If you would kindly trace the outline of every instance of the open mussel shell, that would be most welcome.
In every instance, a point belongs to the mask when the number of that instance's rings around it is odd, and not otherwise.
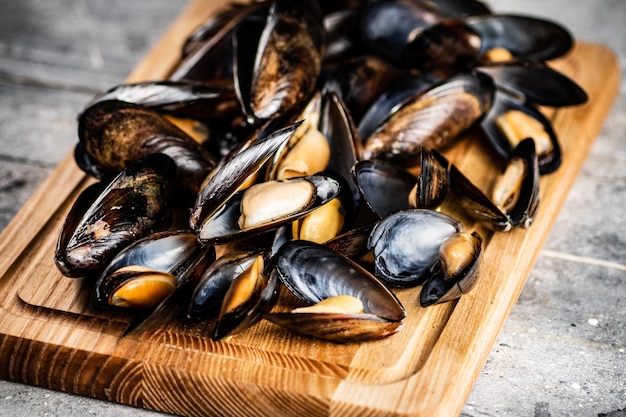
[[[527,103],[532,103],[546,106],[557,107],[578,105],[586,102],[588,97],[585,91],[575,82],[565,75],[542,62],[530,61],[526,60],[510,62],[489,64],[481,66],[479,70],[485,72],[491,76],[499,89],[522,99]]]
[[[522,59],[540,61],[544,61],[560,57],[570,50],[573,44],[573,39],[570,33],[562,26],[552,21],[529,16],[505,14],[493,14],[465,18],[464,22],[479,35],[481,44],[480,56],[495,48],[503,48],[513,55],[514,59]]]
[[[425,92],[407,100],[396,110],[391,112],[387,120],[364,141],[364,159],[382,159],[408,166],[416,165],[422,145],[432,149],[444,149],[450,146],[461,134],[467,130],[491,108],[495,88],[492,78],[479,72],[465,72],[442,81]]]
[[[290,137],[301,123],[298,123],[279,129],[264,138],[256,140],[249,146],[237,153],[211,172],[207,177],[197,197],[190,216],[190,226],[193,230],[198,231],[203,228],[203,223],[217,212],[222,209],[227,200],[231,198],[248,178],[258,171],[263,165]]]
[[[163,113],[196,119],[203,119],[227,117],[231,117],[239,111],[239,105],[232,85],[217,82],[205,83],[182,81],[170,81],[165,80],[159,81],[143,82],[117,85],[106,92],[96,97],[89,105],[102,101],[115,100],[132,103],[151,108]]]
[[[216,164],[214,158],[194,140],[156,111],[136,104],[115,100],[106,100],[97,102],[85,109],[79,116],[78,134],[81,148],[86,154],[82,161],[89,160],[91,164],[98,166],[98,171],[110,175],[115,175],[132,163],[154,153],[163,153],[172,158],[176,165],[176,182],[182,187],[196,193],[204,179]]]
[[[445,214],[431,210],[417,209],[410,209],[394,213],[380,220],[374,227],[369,238],[368,247],[373,250],[375,270],[375,275],[382,280],[392,285],[405,286],[413,286],[421,284],[426,280],[429,269],[437,261],[439,248],[444,241],[462,229],[462,225],[456,220]]]
[[[197,256],[206,250],[198,243],[195,235],[187,231],[167,231],[153,234],[137,241],[117,254],[101,274],[93,288],[91,298],[91,305],[97,309],[109,309],[113,307],[120,307],[142,309],[154,308],[170,296],[184,283],[184,279],[192,266],[197,265]],[[212,256],[207,256],[210,263],[214,258],[214,252]]]
[[[284,285],[300,299],[308,303],[317,303],[330,297],[348,295],[358,298],[363,304],[365,313],[372,314],[387,320],[400,321],[405,317],[405,310],[392,292],[370,273],[356,263],[326,247],[312,242],[297,240],[293,240],[284,244],[276,254],[276,271]]]
[[[394,164],[384,161],[367,159],[359,161],[353,166],[352,173],[355,183],[357,184],[365,202],[376,215],[381,218],[398,211],[410,208],[409,203],[409,195],[417,180],[409,172]]]
[[[490,197],[476,186],[453,164],[449,164],[449,179],[450,189],[455,195],[460,205],[470,217],[494,231],[506,232],[517,226],[529,228],[534,218],[539,204],[539,166],[534,141],[530,138],[526,138],[518,144],[509,157],[502,175],[496,181]]]
[[[476,283],[479,275],[479,268],[482,257],[482,238],[475,231],[471,234],[461,231],[445,241],[440,248],[439,258],[431,270],[431,275],[423,286],[420,295],[420,305],[424,307],[453,300],[470,291]]]
[[[360,199],[358,190],[351,177],[351,168],[356,162],[360,141],[356,128],[344,103],[336,93],[327,91],[323,93],[319,92],[315,94],[300,116],[303,120],[302,124],[284,147],[279,150],[269,162],[266,178],[271,180],[280,179],[286,179],[290,177],[311,175],[326,171],[334,173],[341,181],[347,195],[343,202],[348,205],[349,212],[356,208]]]
[[[528,138],[520,142],[518,146],[513,150],[502,178],[502,183],[498,183],[504,191],[504,195],[510,195],[511,202],[508,204],[512,207],[507,208],[507,213],[513,226],[520,225],[525,228],[529,227],[534,219],[539,205],[539,166],[534,141]],[[514,173],[510,177],[506,175],[508,170],[521,172]]]
[[[562,159],[560,144],[551,123],[537,107],[530,103],[526,103],[509,94],[499,91],[495,96],[494,105],[481,122],[481,126],[486,135],[487,140],[495,151],[507,161],[512,152],[522,139],[530,137],[534,140],[538,159],[540,174],[547,174],[555,171],[560,166]]]
[[[273,0],[267,19],[258,43],[246,42],[246,46],[253,47],[252,51],[242,50],[243,46],[239,40],[236,53],[236,57],[255,56],[254,62],[248,62],[244,67],[240,61],[236,67],[237,86],[240,90],[239,96],[243,103],[243,108],[252,112],[247,116],[252,120],[264,120],[281,117],[306,102],[314,90],[321,68],[324,45],[323,17],[316,1]],[[246,36],[240,29],[239,36]]]
[[[454,165],[450,163],[449,170],[449,185],[450,189],[454,194],[458,203],[470,217],[492,230],[502,232],[506,232],[511,230],[513,226],[510,217],[499,207],[480,189],[474,184]]]
[[[250,187],[233,195],[215,215],[204,220],[197,230],[199,241],[208,244],[221,243],[251,237],[279,227],[305,216],[312,211],[338,196],[341,188],[338,181],[330,176],[318,174],[312,176],[291,178],[287,180],[279,180],[263,182]]]
[[[274,305],[278,297],[278,287],[279,279],[275,274],[270,272],[272,268],[266,266],[263,254],[256,254],[251,265],[234,278],[223,298],[217,320],[213,329],[212,340],[219,340],[243,331],[260,321],[265,313],[269,312]]]
[[[193,319],[202,320],[218,316],[223,299],[235,278],[249,268],[259,255],[261,255],[267,258],[267,251],[260,249],[250,251],[225,253],[206,269],[195,286],[187,312],[187,317]]]
[[[77,277],[99,273],[120,250],[138,239],[154,232],[167,229],[171,221],[171,212],[168,200],[174,179],[175,171],[174,162],[164,154],[154,154],[128,167],[108,183],[93,185],[84,190],[75,202],[67,216],[58,239],[55,254],[55,262],[60,271],[66,276]]]

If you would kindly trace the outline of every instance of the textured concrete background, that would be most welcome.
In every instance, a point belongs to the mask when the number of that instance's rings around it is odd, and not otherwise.
[[[519,300],[506,323],[461,415],[468,417],[497,416],[595,416],[626,417],[626,399],[626,189],[626,94],[622,88],[617,102],[580,173]],[[75,145],[75,115],[94,93],[121,82],[187,3],[169,0],[144,0],[140,2],[83,0],[1,0],[0,9],[0,228],[1,231],[51,170]],[[490,4],[498,12],[512,11],[552,18],[569,27],[577,38],[608,45],[618,55],[621,67],[626,68],[626,1],[620,0],[492,0]],[[154,416],[162,414],[0,380],[0,416]]]

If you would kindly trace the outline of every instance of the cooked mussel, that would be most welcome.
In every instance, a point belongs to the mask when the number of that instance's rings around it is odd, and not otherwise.
[[[289,138],[301,123],[296,123],[273,132],[262,139],[258,138],[254,139],[249,146],[227,159],[207,176],[197,197],[190,216],[190,227],[196,231],[201,229],[204,222],[222,208],[228,199],[232,197],[249,178],[261,169],[263,165]]]
[[[533,162],[533,156],[523,158],[518,154],[512,156],[501,178],[499,178],[490,197],[473,184],[453,165],[450,170],[451,187],[458,198],[459,203],[471,217],[495,231],[509,231],[514,227],[521,224],[525,227],[529,227],[535,214],[538,204],[538,175],[537,164]],[[532,145],[532,139],[527,139],[517,147],[529,149]]]
[[[92,165],[96,167],[95,171],[107,175],[115,175],[132,163],[154,153],[163,153],[172,158],[176,165],[176,182],[185,189],[197,192],[203,180],[217,163],[211,155],[189,136],[157,112],[139,105],[116,100],[98,101],[87,108],[80,114],[78,127],[79,141],[78,148],[86,155],[78,161],[89,161],[89,166],[80,166],[90,173],[94,172]]]
[[[459,232],[444,241],[439,248],[439,258],[432,268],[430,276],[422,288],[420,296],[420,305],[424,307],[453,300],[470,291],[476,283],[479,275],[479,268],[482,257],[482,238],[476,233]]]
[[[293,240],[284,244],[276,254],[276,273],[285,286],[300,299],[310,304],[315,304],[333,297],[359,301],[355,304],[362,306],[362,313],[341,307],[332,311],[320,312],[319,306],[312,310],[297,310],[285,313],[277,312],[265,315],[267,319],[276,323],[319,338],[344,342],[375,339],[385,337],[398,331],[405,314],[404,309],[393,293],[362,267],[324,246],[307,241]]]
[[[244,330],[261,320],[264,314],[271,310],[278,296],[278,287],[279,279],[273,274],[266,271],[265,259],[262,254],[257,254],[248,268],[235,277],[224,296],[212,336],[213,340],[219,340],[231,336]]]
[[[429,148],[442,149],[451,146],[454,140],[467,130],[490,109],[495,88],[492,79],[487,75],[477,72],[467,72],[452,77],[437,84],[425,92],[407,100],[396,110],[391,112],[387,120],[373,133],[365,139],[364,150],[364,159],[382,159],[408,166],[415,165],[422,145]]]
[[[274,0],[271,4],[267,19],[258,43],[246,42],[255,48],[250,52],[239,40],[236,55],[238,60],[235,77],[237,89],[244,111],[251,120],[264,120],[281,117],[295,109],[300,108],[301,103],[305,103],[313,92],[321,69],[324,44],[324,31],[322,14],[316,1]],[[255,56],[254,63],[246,57]],[[247,36],[240,29],[239,36]]]
[[[287,180],[266,181],[252,186],[233,195],[214,216],[206,218],[197,230],[199,240],[205,243],[218,243],[251,237],[267,231],[276,229],[281,226],[303,217],[312,211],[338,196],[340,189],[339,182],[332,177],[321,174],[311,176],[291,178]]]
[[[218,316],[223,300],[234,279],[239,275],[249,268],[259,255],[267,256],[266,252],[261,249],[256,250],[228,252],[221,256],[206,269],[195,286],[187,312],[187,316],[192,319],[202,320]]]
[[[419,285],[425,281],[430,268],[438,258],[438,252],[441,245],[445,240],[462,230],[462,225],[456,220],[445,214],[430,210],[418,209],[410,209],[394,213],[382,219],[374,226],[368,241],[368,247],[373,250],[375,273],[378,278],[393,285],[406,286]]]
[[[167,229],[172,218],[168,200],[175,173],[174,162],[164,154],[153,154],[127,168],[109,182],[97,183],[85,189],[77,199],[67,216],[58,240],[55,253],[55,262],[60,271],[66,276],[75,277],[98,274],[121,249],[138,239],[154,232]]]
[[[150,235],[137,241],[117,254],[101,274],[93,288],[91,299],[92,306],[97,309],[109,309],[115,307],[139,309],[153,309],[170,296],[189,278],[188,273],[197,271],[198,262],[211,263],[215,258],[214,248],[198,244],[195,234],[185,231],[167,231]]]

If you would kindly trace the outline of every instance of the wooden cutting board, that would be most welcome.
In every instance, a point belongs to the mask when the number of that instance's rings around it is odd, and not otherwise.
[[[417,304],[419,288],[396,292],[408,311],[403,331],[385,340],[353,345],[338,345],[298,336],[264,322],[223,342],[212,342],[208,336],[212,323],[190,323],[183,320],[166,323],[155,331],[122,337],[133,317],[125,313],[96,313],[87,304],[90,282],[62,277],[53,264],[54,247],[63,219],[80,190],[91,182],[75,165],[71,154],[65,158],[0,235],[0,378],[182,415],[283,416],[323,415],[346,416],[458,416],[509,312],[515,303],[582,164],[618,92],[620,72],[615,56],[603,46],[579,42],[569,55],[553,64],[578,82],[590,95],[586,105],[550,112],[565,155],[560,170],[541,179],[541,202],[537,218],[530,229],[494,234],[481,230],[485,239],[483,270],[477,287],[458,301],[421,309]],[[127,81],[164,79],[176,63],[180,46],[189,32],[219,8],[221,3],[196,0],[182,13],[159,44],[143,59]],[[496,156],[479,140],[469,137],[447,155],[479,186],[488,190],[499,167]],[[466,228],[476,227],[464,219]]]

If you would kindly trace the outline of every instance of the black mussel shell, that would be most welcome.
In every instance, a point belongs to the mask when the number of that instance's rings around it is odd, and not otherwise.
[[[502,232],[510,231],[513,226],[508,215],[504,212],[460,171],[455,165],[450,164],[449,171],[449,182],[450,190],[454,193],[459,204],[470,217],[492,230]]]
[[[93,288],[91,299],[92,306],[97,309],[109,309],[113,307],[111,303],[121,285],[131,280],[137,279],[154,274],[168,275],[173,277],[176,281],[169,294],[162,294],[162,298],[152,300],[152,305],[157,305],[173,292],[183,283],[183,279],[191,267],[197,264],[197,256],[205,250],[198,242],[194,234],[187,231],[166,231],[147,236],[126,247],[114,257],[108,266],[103,270]],[[133,273],[135,266],[138,271]]]
[[[264,318],[273,323],[290,330],[319,339],[340,343],[353,343],[371,341],[386,338],[400,331],[403,326],[402,322],[382,318],[372,314],[318,313],[275,312],[264,315]]]
[[[242,184],[252,175],[259,170],[268,159],[282,146],[287,142],[300,123],[301,122],[279,129],[264,138],[257,138],[246,148],[226,159],[224,163],[212,171],[205,181],[198,194],[190,216],[190,227],[197,232],[206,220],[214,215],[237,191]]]
[[[225,253],[206,269],[195,286],[187,312],[187,317],[194,319],[201,320],[213,317],[217,317],[223,300],[233,280],[250,266],[255,260],[260,255],[267,257],[266,251],[259,249],[259,250],[239,252]]]
[[[324,45],[324,37],[323,18],[318,4],[312,0],[301,1],[289,0],[273,0],[259,43],[255,47],[252,42],[246,42],[246,47],[254,46],[253,52],[245,49],[238,39],[236,57],[255,56],[254,63],[247,62],[245,66],[238,62],[236,69],[237,86],[244,110],[252,110],[248,117],[252,120],[264,120],[282,117],[298,108],[305,103],[313,92],[321,69]],[[245,36],[240,29],[239,34]]]
[[[389,284],[401,286],[412,286],[422,284],[427,277],[428,271],[437,260],[439,248],[443,242],[462,228],[461,224],[450,216],[430,210],[412,209],[394,213],[380,220],[373,229],[368,242],[368,247],[373,250],[375,269],[375,275]]]
[[[451,301],[470,291],[476,283],[479,275],[479,269],[482,257],[482,238],[475,231],[470,235],[465,233],[464,238],[472,248],[471,252],[467,254],[470,258],[463,267],[451,274],[446,272],[445,266],[441,258],[432,268],[431,275],[422,288],[420,295],[420,303],[421,307],[426,307],[435,304]]]
[[[355,164],[352,170],[352,174],[365,202],[371,209],[375,213],[381,218],[398,211],[410,208],[409,201],[409,195],[411,190],[415,184],[416,180],[409,172],[398,166],[388,162],[376,160],[361,160]]]
[[[284,244],[276,254],[276,271],[284,285],[300,299],[309,303],[316,303],[327,298],[340,295],[351,295],[362,301],[365,313],[373,314],[388,320],[399,321],[405,317],[404,309],[393,293],[372,275],[356,263],[326,247],[312,242],[293,240]]]
[[[89,186],[80,194],[67,216],[59,237],[55,253],[55,261],[59,269],[64,275],[74,277],[99,273],[121,249],[142,237],[157,231],[167,229],[171,221],[171,212],[168,200],[175,175],[175,167],[172,159],[162,154],[153,154],[123,170],[120,174],[107,184]]]
[[[376,100],[382,94],[390,88],[400,75],[400,71],[387,61],[371,54],[365,54],[341,61],[326,69],[324,79],[324,90],[335,92],[343,101],[355,123],[359,122],[367,110]]]
[[[371,50],[393,62],[400,63],[403,51],[412,40],[416,34],[442,20],[445,16],[439,8],[432,4],[425,2],[418,2],[403,0],[396,0],[372,3],[364,14],[361,23],[362,37]]]
[[[258,262],[264,256],[258,255],[250,267],[234,278],[223,299],[218,317],[213,330],[212,339],[217,340],[239,333],[260,321],[265,313],[270,312],[278,297],[278,288],[279,280],[275,273],[270,273],[272,267],[266,267],[264,261]],[[256,271],[255,267],[259,262],[264,266],[262,270]]]
[[[503,48],[508,51],[517,59],[544,61],[560,57],[570,50],[573,44],[573,39],[569,31],[559,24],[548,20],[529,16],[517,15],[496,14],[464,18],[464,22],[470,26],[479,35],[481,43],[480,56],[495,48]]]
[[[479,0],[430,0],[446,13],[456,16],[471,16],[492,14],[492,12],[487,4]]]
[[[479,72],[465,72],[442,81],[426,91],[405,101],[397,110],[389,114],[388,119],[364,141],[364,159],[381,159],[412,167],[418,163],[419,153],[422,146],[434,149],[446,149],[488,112],[492,104],[495,88],[492,78]]]
[[[496,152],[507,161],[513,150],[519,142],[527,137],[534,137],[539,164],[540,174],[548,174],[555,171],[560,166],[562,159],[559,141],[550,121],[546,117],[533,103],[525,103],[512,95],[499,91],[495,95],[494,106],[480,123],[489,143]],[[519,127],[529,127],[535,124],[540,125],[541,129],[533,128],[531,134],[523,132],[521,137],[516,137],[513,142],[499,125],[499,121],[511,111],[525,115],[526,120],[514,123]]]
[[[539,205],[539,166],[534,141],[528,138],[519,143],[512,153],[510,159],[518,158],[523,161],[525,168],[524,176],[520,185],[519,196],[517,202],[508,214],[511,220],[512,225],[516,226],[520,225],[525,228],[529,227],[534,219]]]
[[[89,105],[101,101],[116,100],[133,103],[175,116],[200,119],[231,117],[239,112],[239,105],[232,85],[216,82],[208,83],[203,83],[184,81],[169,81],[165,80],[127,84],[121,84],[110,89],[105,93],[96,97]]]
[[[338,181],[331,176],[320,174],[310,176],[262,183],[236,193],[228,200],[214,216],[206,218],[197,228],[198,239],[205,244],[217,244],[251,237],[272,230],[301,218],[339,195],[341,186]],[[296,199],[294,195],[282,193],[280,197],[270,190],[267,198],[263,198],[263,207],[252,209],[252,213],[247,213],[242,204],[246,194],[256,190],[255,187],[264,186],[271,183],[280,186],[298,183],[307,184],[307,195]],[[242,215],[246,215],[264,213],[270,216],[259,221],[253,221],[250,226],[241,225]],[[286,212],[276,207],[284,204],[290,205],[293,209]],[[294,206],[293,201],[301,201],[305,204]]]
[[[337,10],[324,16],[325,40],[326,48],[325,46],[323,62],[326,64],[340,61],[369,52],[365,44],[362,39],[360,28],[360,22],[365,7],[358,7],[353,9]]]
[[[84,110],[79,117],[78,131],[80,144],[89,158],[100,170],[108,175],[115,175],[132,163],[154,153],[163,153],[171,157],[176,164],[177,183],[183,188],[196,192],[204,179],[216,164],[212,156],[189,136],[157,112],[139,105],[116,100],[108,100],[95,103]]]
[[[182,50],[183,59],[170,76],[171,80],[179,81],[184,80],[205,82],[209,80],[216,80],[221,79],[233,82],[233,67],[236,61],[234,54],[233,45],[235,34],[240,27],[250,22],[265,20],[269,6],[268,2],[258,3],[254,2],[246,5],[232,3],[229,8],[195,30],[186,40]]]
[[[449,169],[450,163],[445,157],[435,150],[430,150],[423,146],[420,155],[420,162],[417,171],[417,181],[409,196],[410,205],[415,208],[435,209],[441,205],[446,198],[449,188]]]
[[[479,52],[479,47],[481,42],[479,34],[471,27],[461,20],[446,20],[426,28],[409,42],[403,50],[399,60],[399,65],[410,68],[430,71],[439,70],[453,71],[472,68],[476,63]]]
[[[565,75],[542,62],[528,61],[513,61],[515,62],[497,63],[480,66],[480,71],[486,72],[493,78],[498,88],[529,103],[554,107],[571,106],[585,103],[588,97],[585,91],[575,82]]]
[[[386,91],[382,92],[368,108],[359,121],[358,126],[359,135],[363,141],[370,136],[377,128],[383,124],[390,114],[402,106],[402,103],[411,98],[419,95],[441,82],[443,78],[431,73],[421,73],[409,76],[401,77],[395,81]]]

